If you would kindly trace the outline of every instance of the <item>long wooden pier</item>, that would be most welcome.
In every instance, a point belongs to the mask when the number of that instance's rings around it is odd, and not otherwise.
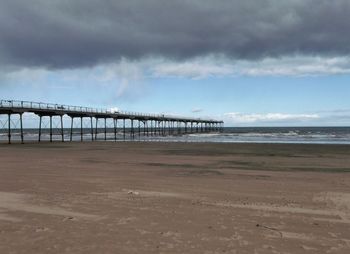
[[[53,142],[53,117],[60,117],[59,135],[62,142],[66,141],[65,137],[63,116],[70,116],[70,124],[69,141],[73,141],[74,118],[80,120],[80,141],[84,141],[84,134],[86,130],[83,125],[83,119],[89,118],[89,140],[93,141],[97,140],[97,135],[101,128],[98,127],[98,124],[101,119],[104,124],[103,130],[104,140],[107,140],[107,119],[111,119],[113,123],[114,140],[117,140],[118,126],[118,121],[123,123],[119,128],[123,134],[123,139],[126,139],[127,132],[132,140],[137,134],[146,136],[153,135],[165,136],[168,135],[180,135],[192,133],[198,133],[217,132],[222,131],[224,122],[219,120],[182,117],[160,114],[148,114],[131,112],[117,111],[87,107],[63,105],[57,104],[36,102],[8,100],[0,100],[0,115],[6,115],[7,121],[7,138],[9,145],[12,141],[12,134],[13,128],[11,125],[11,117],[14,115],[19,115],[19,122],[20,142],[24,143],[24,137],[23,114],[28,113],[33,113],[39,117],[38,132],[38,141],[42,142],[43,124],[43,117],[49,117],[49,141]],[[126,125],[127,120],[130,125],[127,131]]]

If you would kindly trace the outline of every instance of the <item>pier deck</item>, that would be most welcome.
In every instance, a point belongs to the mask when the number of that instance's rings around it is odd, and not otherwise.
[[[29,113],[33,113],[39,117],[38,132],[38,141],[41,142],[42,130],[42,117],[49,117],[50,122],[49,125],[50,137],[49,141],[52,142],[53,131],[52,118],[56,116],[60,117],[60,129],[61,141],[65,141],[64,134],[64,125],[63,116],[67,116],[71,118],[70,131],[70,136],[69,140],[73,141],[73,125],[75,117],[80,119],[80,133],[81,141],[83,141],[83,118],[90,118],[90,125],[91,141],[97,140],[98,124],[99,119],[104,120],[104,139],[107,140],[107,119],[112,119],[115,139],[117,135],[118,121],[122,121],[123,136],[126,137],[126,120],[131,124],[129,130],[131,139],[135,137],[135,128],[140,136],[142,131],[145,136],[150,133],[164,136],[167,135],[221,131],[223,127],[223,121],[208,119],[183,117],[161,114],[149,114],[133,112],[117,111],[88,107],[36,102],[26,101],[4,100],[0,100],[0,115],[7,115],[7,129],[8,143],[11,143],[12,130],[11,119],[11,115],[19,115],[21,143],[24,143],[23,121],[22,114]],[[134,123],[138,124],[136,128]]]

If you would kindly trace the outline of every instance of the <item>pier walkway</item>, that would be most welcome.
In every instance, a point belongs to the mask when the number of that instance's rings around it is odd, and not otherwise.
[[[102,129],[104,136],[104,140],[107,140],[107,124],[107,120],[111,119],[113,123],[114,140],[117,140],[117,135],[118,131],[122,130],[124,140],[127,134],[133,139],[135,135],[157,135],[161,136],[172,135],[179,135],[193,133],[218,132],[222,130],[223,126],[223,121],[208,119],[182,117],[160,114],[150,114],[100,109],[88,107],[63,105],[47,103],[24,101],[4,100],[0,100],[0,115],[6,115],[6,123],[1,126],[7,130],[7,141],[11,144],[13,128],[11,118],[14,114],[19,116],[19,127],[20,139],[23,144],[24,138],[23,114],[28,113],[32,113],[39,117],[38,132],[38,142],[42,141],[43,125],[43,117],[49,117],[49,141],[53,142],[53,125],[52,123],[53,117],[59,117],[60,121],[59,132],[61,142],[66,141],[65,136],[63,116],[70,116],[70,124],[69,141],[73,140],[74,119],[78,119],[80,123],[80,140],[83,141],[88,128],[89,136],[89,140],[93,141],[97,139],[97,134],[102,130],[98,126],[99,120],[105,124]],[[84,127],[83,122],[87,117],[89,121],[89,128]],[[126,120],[129,124],[128,129],[126,126]],[[121,127],[117,122],[122,122]]]

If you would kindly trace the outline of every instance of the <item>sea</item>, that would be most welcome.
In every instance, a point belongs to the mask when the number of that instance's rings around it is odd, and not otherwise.
[[[123,133],[119,128],[117,134],[117,141],[137,141],[192,142],[205,142],[228,143],[284,143],[307,144],[350,144],[350,127],[225,127],[222,132],[204,133],[196,133],[166,136],[152,135],[151,133],[147,136],[138,134],[137,128],[132,139],[129,128],[124,138]],[[25,141],[33,141],[38,140],[38,129],[24,129],[24,137]],[[0,129],[0,142],[7,142],[7,136],[8,134],[6,129]],[[73,141],[81,141],[80,129],[73,129]],[[53,129],[53,140],[57,141],[61,140],[60,129]],[[91,141],[91,133],[89,129],[84,129],[83,141]],[[12,140],[16,141],[20,140],[20,133],[18,129],[12,130]],[[114,133],[112,128],[108,128],[106,138],[110,141],[114,141]],[[49,130],[44,128],[42,135],[42,141],[49,141]],[[104,141],[104,129],[98,129],[97,140]],[[70,129],[64,129],[64,138],[67,142],[70,138]]]

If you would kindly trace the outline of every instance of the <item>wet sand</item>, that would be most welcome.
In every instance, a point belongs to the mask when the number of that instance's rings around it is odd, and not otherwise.
[[[0,145],[0,253],[245,253],[350,253],[350,146],[328,145],[237,144],[107,142],[77,143],[56,143]]]

